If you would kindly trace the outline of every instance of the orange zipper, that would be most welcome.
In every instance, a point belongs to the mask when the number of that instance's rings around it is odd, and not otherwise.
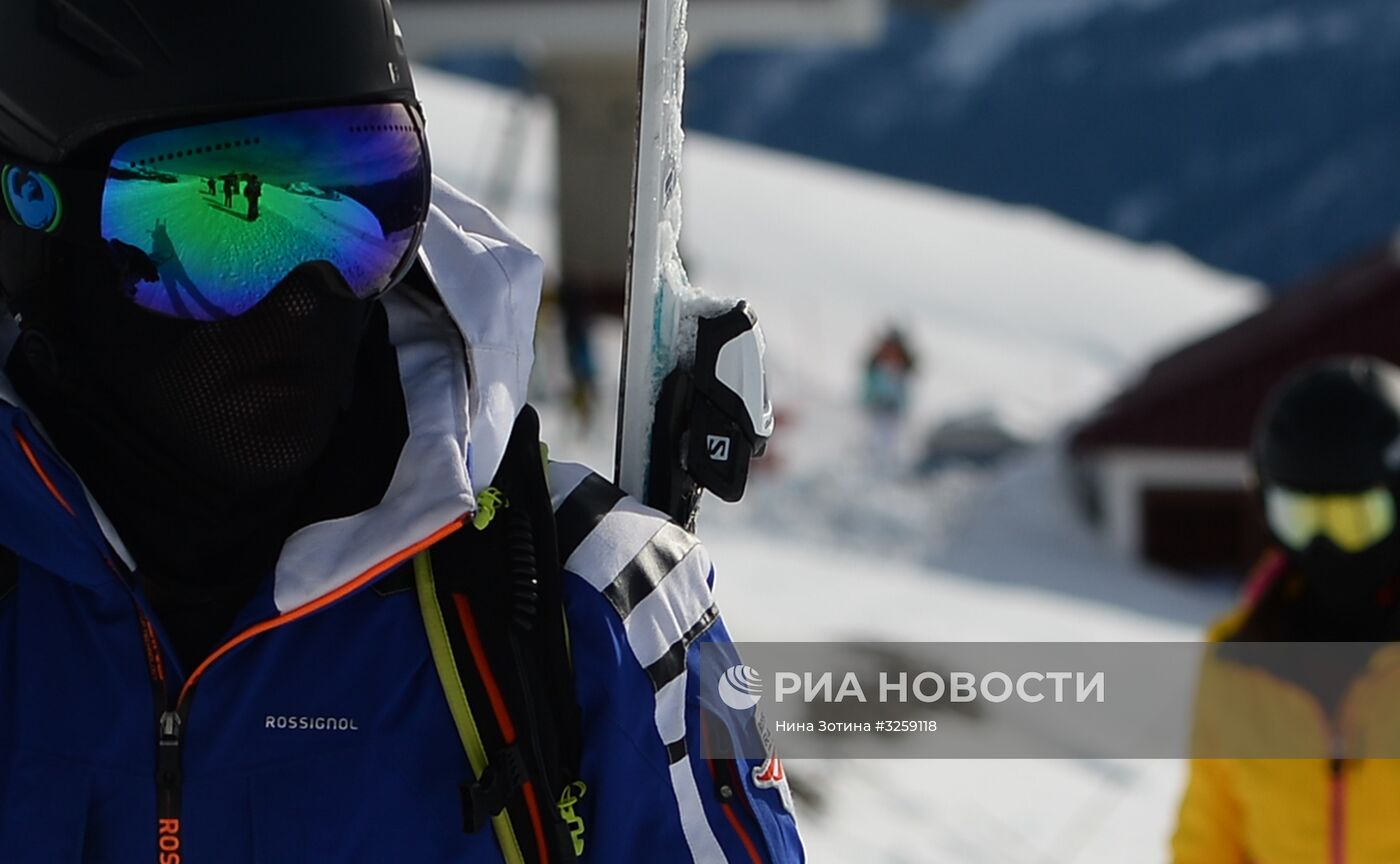
[[[235,648],[257,636],[271,631],[320,611],[360,589],[379,576],[462,528],[470,514],[458,518],[421,541],[385,559],[352,581],[329,593],[268,621],[252,626],[218,648],[194,670],[184,684],[178,702],[183,703],[197,682],[212,665]]]
[[[472,514],[465,514],[413,545],[389,557],[338,589],[277,617],[250,627],[219,647],[190,674],[173,705],[169,703],[164,665],[154,628],[138,605],[137,610],[153,685],[159,690],[157,712],[157,864],[182,864],[181,777],[183,729],[193,688],[213,664],[239,646],[258,636],[311,615],[350,595],[376,578],[463,527]],[[14,434],[28,461],[51,495],[72,518],[78,514],[64,497],[43,467],[33,449],[22,433],[16,429]],[[117,569],[108,558],[108,566]]]
[[[24,454],[36,473],[52,496],[70,516],[76,517],[76,511],[58,490],[55,484],[42,466],[30,444],[22,433],[16,428],[14,434]]]

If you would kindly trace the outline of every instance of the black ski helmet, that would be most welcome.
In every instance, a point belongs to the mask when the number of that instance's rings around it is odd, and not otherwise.
[[[6,162],[73,165],[96,172],[106,170],[104,148],[119,142],[123,132],[307,107],[376,102],[418,104],[402,39],[388,0],[68,0],[0,0],[0,167]],[[7,219],[0,219],[0,302],[33,326],[49,313],[46,286],[58,278],[92,280],[93,274],[71,269],[97,259],[72,247],[86,242],[81,233],[65,239],[19,228]]]
[[[1290,376],[1271,394],[1260,416],[1254,443],[1254,461],[1261,486],[1275,485],[1307,493],[1337,493],[1358,492],[1382,486],[1400,490],[1400,369],[1378,358],[1355,356],[1330,359],[1306,366]]]
[[[251,113],[303,106],[383,100],[417,102],[404,47],[387,0],[93,0],[6,0],[0,4],[0,152],[42,163],[57,163],[94,136],[126,126],[194,117]]]

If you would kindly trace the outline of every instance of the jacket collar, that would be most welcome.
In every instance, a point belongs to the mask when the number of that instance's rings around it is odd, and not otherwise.
[[[276,568],[274,598],[278,610],[285,613],[331,593],[475,509],[475,489],[490,483],[500,465],[515,418],[524,405],[533,358],[533,335],[544,270],[539,258],[485,209],[435,177],[433,201],[420,258],[436,289],[436,297],[395,290],[384,299],[407,408],[409,433],[387,491],[378,506],[353,516],[306,526],[288,538]],[[0,544],[77,582],[92,579],[94,549],[109,545],[129,566],[133,565],[121,539],[76,476],[50,448],[7,378],[0,372],[0,422],[9,439],[0,445]],[[0,316],[0,358],[7,357],[16,333],[8,314]],[[18,441],[25,437],[49,480],[69,506],[60,505]],[[76,529],[93,538],[92,548],[71,542]],[[89,566],[76,566],[82,548]]]

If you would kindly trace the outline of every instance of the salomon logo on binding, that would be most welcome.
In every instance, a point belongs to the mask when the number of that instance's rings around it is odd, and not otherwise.
[[[732,439],[726,436],[710,435],[707,438],[707,449],[710,456],[711,460],[716,461],[725,462],[729,461],[732,443]]]

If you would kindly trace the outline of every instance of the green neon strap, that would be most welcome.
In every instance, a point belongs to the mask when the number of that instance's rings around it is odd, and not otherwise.
[[[414,558],[415,581],[423,619],[434,662],[458,733],[478,781],[486,770],[489,762],[454,656],[441,606],[438,601],[432,564],[429,552],[422,552]],[[493,827],[507,864],[524,864],[525,860],[508,812],[504,810],[491,818]]]

